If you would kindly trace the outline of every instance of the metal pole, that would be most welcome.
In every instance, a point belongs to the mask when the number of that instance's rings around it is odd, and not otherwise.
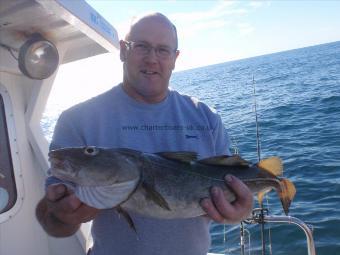
[[[240,241],[241,251],[241,255],[245,255],[245,248],[244,233],[244,226],[243,222],[241,222],[240,229]]]
[[[263,222],[276,223],[283,223],[294,224],[300,227],[304,232],[306,236],[308,252],[308,255],[316,255],[315,245],[314,243],[312,230],[308,227],[309,226],[299,219],[291,216],[266,216],[264,215],[262,219],[257,218],[259,217],[254,217],[246,221],[247,223],[256,224],[261,220],[265,221]]]
[[[304,232],[306,236],[308,249],[308,255],[316,255],[315,247],[312,230],[308,227],[309,226],[299,219],[291,216],[264,216],[264,221],[268,222],[279,223],[287,223],[294,224],[300,227]]]

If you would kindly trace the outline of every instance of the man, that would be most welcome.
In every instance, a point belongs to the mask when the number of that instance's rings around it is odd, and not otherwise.
[[[125,39],[120,42],[120,57],[123,63],[123,82],[109,91],[63,112],[58,121],[51,144],[51,149],[74,146],[124,147],[148,152],[171,151],[195,151],[202,157],[229,154],[227,136],[219,116],[204,104],[194,99],[169,89],[169,81],[179,53],[176,28],[163,14],[157,13],[142,17],[133,23]],[[62,184],[48,185],[57,181],[50,177],[47,181],[47,189],[45,197],[37,205],[37,218],[49,235],[60,237],[72,235],[77,231],[82,223],[93,219],[92,230],[94,243],[90,255],[133,254],[168,254],[195,255],[206,254],[210,246],[209,227],[210,219],[220,222],[239,222],[248,216],[252,208],[252,194],[242,182],[233,176],[228,176],[225,183],[235,192],[237,199],[231,204],[223,197],[221,189],[215,187],[211,188],[211,198],[202,198],[201,205],[208,215],[189,219],[164,220],[150,218],[130,213],[136,227],[137,234],[129,228],[128,224],[122,219],[114,209],[102,210],[92,208],[81,202]]]

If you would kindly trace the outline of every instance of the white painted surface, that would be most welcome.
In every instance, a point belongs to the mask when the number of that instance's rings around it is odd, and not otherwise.
[[[18,198],[14,207],[0,215],[0,255],[61,255],[70,254],[74,255],[85,254],[90,243],[89,237],[89,228],[86,224],[76,235],[68,238],[54,238],[47,235],[38,223],[35,216],[35,207],[44,194],[44,182],[48,165],[47,159],[48,145],[40,126],[41,117],[54,82],[55,75],[43,81],[32,80],[26,77],[19,71],[17,62],[6,49],[0,46],[0,92],[4,100],[14,174],[17,188]],[[87,19],[95,14],[100,19],[97,13],[83,1],[71,1],[77,2],[77,6],[69,7],[66,1],[20,0],[1,0],[0,17],[0,43],[5,44],[15,49],[19,49],[22,44],[31,33],[38,32],[56,45],[60,55],[60,64],[74,61],[114,50],[118,47],[118,39],[114,28],[102,22],[102,27],[95,24],[90,25]],[[4,200],[7,196],[2,192],[1,196]],[[79,7],[80,14],[75,7]]]

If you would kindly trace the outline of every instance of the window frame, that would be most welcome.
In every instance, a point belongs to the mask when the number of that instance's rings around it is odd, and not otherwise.
[[[23,203],[24,197],[23,178],[19,156],[19,152],[17,142],[16,128],[12,103],[9,93],[5,86],[0,82],[0,94],[2,98],[4,107],[5,119],[6,124],[7,128],[7,135],[9,147],[9,151],[11,155],[11,160],[13,171],[14,179],[16,187],[16,200],[12,207],[8,210],[0,214],[0,224],[12,218],[19,210]]]

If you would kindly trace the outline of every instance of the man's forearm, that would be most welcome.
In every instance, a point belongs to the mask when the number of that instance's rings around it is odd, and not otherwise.
[[[36,210],[36,216],[39,222],[45,231],[50,235],[56,237],[65,237],[73,235],[79,228],[81,224],[75,225],[66,224],[52,214],[48,210],[46,198],[43,198],[38,204]]]

